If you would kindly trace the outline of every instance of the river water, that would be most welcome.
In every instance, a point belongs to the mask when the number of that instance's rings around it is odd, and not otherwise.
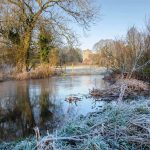
[[[88,97],[89,89],[96,88],[104,89],[108,84],[104,82],[102,75],[86,75],[82,76],[72,76],[52,77],[48,79],[44,79],[21,81],[9,81],[0,83],[0,140],[9,140],[28,136],[29,134],[33,133],[33,127],[38,126],[42,129],[46,129],[52,130],[57,127],[58,128],[65,119],[72,116],[85,115],[90,112],[94,111],[102,106],[104,102],[98,102],[93,99]],[[79,98],[81,98],[80,101],[74,102],[69,102],[65,99],[71,96],[76,96]]]

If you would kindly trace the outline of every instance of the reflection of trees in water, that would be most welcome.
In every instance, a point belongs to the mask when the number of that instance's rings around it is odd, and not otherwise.
[[[53,107],[53,105],[49,100],[49,93],[45,91],[43,92],[42,92],[39,98],[40,110],[40,120],[42,124],[49,118],[53,118],[53,114],[50,110],[50,107]]]
[[[40,83],[41,93],[38,99],[39,99],[39,103],[40,109],[39,118],[40,118],[39,120],[42,126],[44,126],[43,125],[49,129],[52,129],[57,126],[57,124],[63,117],[63,112],[62,105],[58,96],[58,88],[56,82],[57,84],[56,78],[51,78],[48,80],[42,80],[41,85]]]
[[[29,97],[29,91],[28,86],[24,86],[21,88],[17,87],[17,93],[16,97],[11,98],[8,98],[6,102],[4,101],[1,102],[1,106],[1,112],[3,112],[2,116],[0,120],[0,127],[2,132],[0,133],[1,135],[1,137],[5,138],[5,136],[9,135],[9,138],[12,134],[12,138],[16,137],[21,135],[24,136],[30,133],[32,129],[35,125],[35,123],[33,115],[32,108]],[[2,106],[6,106],[4,107],[2,107]]]
[[[33,127],[34,127],[36,123],[42,128],[45,127],[45,123],[47,128],[51,128],[57,125],[58,122],[62,119],[63,119],[63,112],[61,103],[59,103],[56,94],[56,90],[57,91],[54,86],[48,86],[46,82],[46,84],[43,83],[38,86],[40,92],[34,99],[34,95],[30,93],[35,91],[30,89],[30,84],[27,83],[29,82],[24,82],[26,83],[22,85],[24,86],[20,86],[20,84],[16,84],[14,91],[15,92],[14,97],[10,97],[2,98],[0,100],[0,139],[11,139],[18,137],[26,136],[33,132]],[[39,122],[34,123],[36,122],[34,121],[38,118]],[[35,106],[38,110],[39,111],[34,111]],[[32,102],[36,100],[36,103]]]
[[[51,91],[46,91],[44,88],[44,91],[43,89],[39,98],[40,112],[40,124],[50,130],[51,130],[55,128],[59,126],[62,121],[64,117],[64,115],[62,107],[62,102],[61,104],[59,100],[58,100],[56,95]]]

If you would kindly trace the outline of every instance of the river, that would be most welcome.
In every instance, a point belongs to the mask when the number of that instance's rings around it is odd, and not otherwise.
[[[85,115],[90,112],[94,111],[102,106],[104,102],[102,101],[98,102],[93,99],[88,97],[89,89],[96,88],[104,89],[107,85],[102,78],[103,78],[103,75],[83,75],[81,76],[69,76],[53,77],[46,79],[31,80],[19,81],[8,81],[0,83],[0,140],[10,140],[28,136],[33,133],[33,127],[36,126],[40,127],[40,129],[48,129],[51,131],[57,127],[57,128],[69,117],[74,117],[80,115]],[[70,102],[66,101],[66,98],[71,96],[76,96],[80,98],[80,100],[76,102]]]

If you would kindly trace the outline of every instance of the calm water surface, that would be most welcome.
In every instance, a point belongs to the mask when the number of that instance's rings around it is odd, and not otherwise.
[[[53,129],[57,127],[66,119],[71,116],[85,115],[90,112],[94,111],[104,104],[104,102],[97,102],[92,99],[87,97],[90,89],[94,88],[94,87],[102,89],[108,85],[103,80],[103,75],[93,75],[91,76],[74,76],[54,77],[47,79],[43,79],[23,81],[9,81],[0,83],[0,140],[12,139],[26,136],[33,132],[33,127],[36,125],[43,129],[48,128],[49,130]],[[70,103],[64,100],[70,96],[74,96],[75,95],[82,99],[76,103]]]

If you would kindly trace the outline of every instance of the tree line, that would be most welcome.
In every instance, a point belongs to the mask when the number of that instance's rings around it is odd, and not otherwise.
[[[68,55],[74,55],[78,56],[79,61],[81,61],[80,54],[79,50],[72,46],[77,40],[76,35],[71,28],[72,21],[85,29],[87,29],[95,19],[97,14],[98,8],[93,1],[87,0],[38,0],[1,0],[0,3],[0,49],[1,53],[0,58],[0,64],[10,64],[14,66],[17,72],[29,71],[35,64],[42,63],[54,63],[58,64],[58,62],[61,64],[71,60]],[[70,50],[65,50],[71,53],[65,55],[66,60],[62,60],[65,52],[61,52],[68,43]],[[62,57],[59,57],[59,61],[55,58],[62,55]],[[54,62],[54,58],[56,59]]]
[[[95,44],[94,49],[95,47],[96,53],[93,57],[93,63],[102,66],[113,69],[113,70],[121,72],[123,74],[125,73],[129,75],[127,76],[132,76],[136,74],[142,75],[141,74],[147,78],[149,78],[150,72],[150,23],[149,20],[147,24],[146,22],[146,26],[145,31],[141,31],[139,30],[134,26],[130,27],[127,32],[126,37],[122,39],[112,40],[105,41],[105,44]]]

